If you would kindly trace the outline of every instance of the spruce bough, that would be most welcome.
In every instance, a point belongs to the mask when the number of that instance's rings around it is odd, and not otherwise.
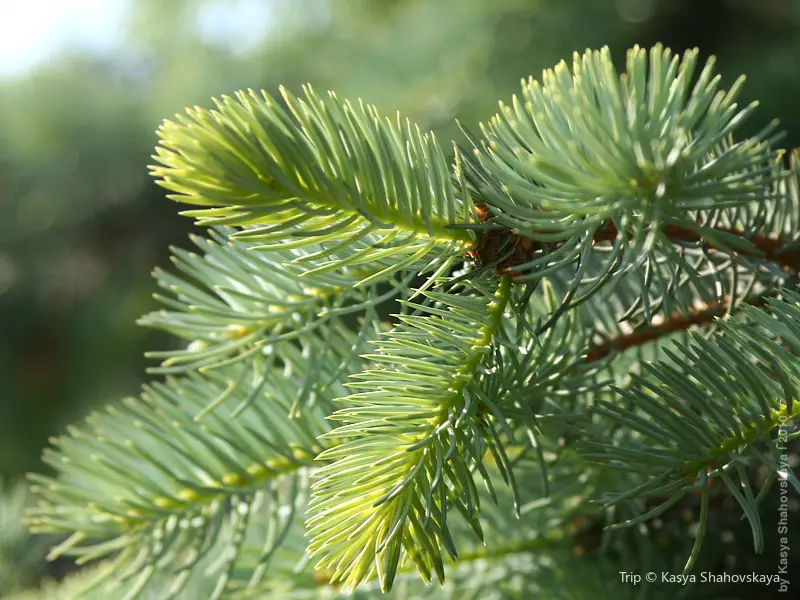
[[[185,340],[185,349],[152,352],[161,362],[141,396],[93,413],[44,452],[55,476],[31,475],[39,502],[27,515],[32,530],[64,537],[50,555],[102,562],[83,597],[109,592],[127,598],[304,598],[347,593],[420,594],[460,598],[469,593],[524,598],[593,592],[628,598],[639,591],[619,582],[618,571],[645,572],[659,552],[644,527],[688,498],[700,496],[690,546],[680,546],[689,524],[671,542],[684,562],[660,567],[691,574],[701,554],[712,497],[721,490],[733,498],[751,527],[754,548],[764,550],[759,506],[772,486],[800,491],[784,456],[795,437],[800,385],[800,296],[797,292],[798,158],[792,153],[787,167],[773,124],[754,136],[737,139],[737,130],[756,108],[735,103],[742,80],[724,90],[710,60],[699,70],[696,50],[679,57],[658,46],[629,51],[625,73],[617,73],[606,50],[588,51],[522,84],[522,94],[506,104],[448,160],[435,136],[400,118],[386,119],[370,106],[317,95],[310,87],[300,99],[283,90],[283,101],[249,91],[215,101],[216,109],[193,108],[162,125],[152,175],[210,236],[193,238],[197,251],[173,250],[174,271],[156,270],[164,308],[140,320]],[[586,523],[604,528],[602,545],[581,542]],[[755,467],[766,469],[766,480],[752,477]]]

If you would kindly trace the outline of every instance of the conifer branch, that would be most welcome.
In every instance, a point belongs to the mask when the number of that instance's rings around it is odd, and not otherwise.
[[[513,572],[518,597],[551,596],[569,582],[532,552],[543,541],[567,544],[570,517],[597,513],[593,500],[620,509],[621,526],[643,523],[698,490],[706,509],[710,482],[725,484],[751,524],[756,550],[764,544],[757,508],[780,468],[774,429],[800,416],[800,327],[797,232],[800,227],[800,154],[783,170],[772,125],[747,140],[733,137],[756,106],[736,106],[741,80],[722,91],[710,60],[696,77],[697,51],[680,58],[658,45],[649,52],[634,47],[622,75],[615,71],[608,49],[586,53],[523,84],[522,94],[485,125],[471,153],[457,150],[452,178],[438,142],[406,121],[383,119],[372,106],[319,97],[308,87],[302,100],[283,90],[283,103],[251,91],[215,101],[217,110],[193,109],[162,126],[153,174],[201,225],[215,226],[210,239],[194,238],[203,255],[174,250],[178,274],[157,271],[166,309],[143,317],[141,324],[166,330],[189,343],[185,349],[150,354],[165,361],[153,371],[169,378],[147,387],[141,399],[110,406],[57,440],[44,456],[57,474],[32,477],[40,503],[28,513],[34,531],[68,536],[50,555],[73,555],[83,562],[111,558],[107,575],[133,600],[159,589],[159,600],[200,589],[212,599],[314,596],[324,581],[326,592],[367,591],[375,578],[384,592],[420,594],[421,582],[410,571],[445,582],[446,555],[456,561],[441,596],[486,588]],[[756,493],[744,466],[764,464],[773,475]],[[380,321],[380,304],[397,299],[402,307],[391,329]],[[705,511],[687,569],[694,563],[707,521]],[[655,507],[636,511],[639,498],[665,499]],[[318,558],[316,577],[305,568],[305,553]],[[580,440],[577,448],[560,443],[566,431]],[[799,492],[797,475],[782,468],[781,474]],[[410,281],[421,274],[429,278],[414,291]],[[623,598],[627,589],[612,585],[609,594]],[[526,522],[529,511],[547,518]],[[488,550],[475,550],[475,536]]]
[[[158,131],[162,141],[154,157],[161,165],[150,168],[158,183],[174,193],[169,198],[204,208],[183,213],[197,218],[200,225],[235,225],[243,228],[234,236],[247,241],[257,241],[261,250],[291,249],[329,243],[328,252],[347,250],[346,256],[326,256],[325,271],[393,259],[380,274],[384,278],[403,268],[422,270],[465,252],[474,243],[471,232],[449,226],[471,220],[471,207],[456,198],[450,182],[445,156],[432,133],[423,133],[409,122],[384,120],[373,106],[339,101],[333,93],[324,101],[308,86],[303,100],[281,90],[288,112],[265,92],[259,97],[252,91],[215,101],[218,110],[189,109],[174,122],[166,121]],[[356,286],[375,280],[376,276],[358,281]]]
[[[731,239],[727,236],[738,238],[743,242],[738,244],[736,253],[759,258],[779,265],[788,271],[796,273],[800,271],[800,250],[793,249],[796,243],[777,238],[770,238],[758,233],[749,233],[736,229],[726,227],[717,226],[708,228],[716,234],[723,234],[726,241]],[[675,225],[668,225],[663,228],[663,234],[674,243],[681,245],[687,243],[699,243],[701,248],[712,253],[718,251],[729,252],[728,248],[714,246],[713,242],[708,242],[704,236],[696,231]],[[613,223],[606,223],[594,236],[594,242],[611,241],[617,238],[619,234],[616,227]]]
[[[159,283],[170,295],[155,296],[170,309],[150,313],[137,321],[140,325],[162,329],[189,342],[184,349],[150,352],[147,357],[163,359],[161,365],[148,370],[152,374],[177,375],[198,371],[208,374],[239,362],[249,366],[253,378],[263,383],[275,364],[314,375],[299,389],[295,409],[312,403],[318,391],[360,362],[359,353],[366,351],[367,341],[379,328],[378,310],[383,302],[408,293],[409,284],[415,273],[398,273],[379,284],[372,283],[355,290],[356,282],[385,268],[379,263],[364,267],[344,267],[340,272],[319,274],[301,278],[290,261],[307,256],[304,250],[263,253],[251,252],[252,244],[226,239],[233,229],[212,230],[210,238],[192,237],[203,255],[173,249],[173,261],[183,276],[159,270],[155,274]],[[360,330],[353,334],[346,318],[361,318]],[[229,382],[234,388],[238,382]]]
[[[510,107],[501,103],[499,114],[482,127],[483,141],[470,136],[473,152],[461,151],[458,163],[464,174],[455,178],[462,197],[488,206],[493,214],[493,223],[528,241],[529,252],[509,266],[508,272],[521,282],[535,282],[558,271],[569,271],[577,264],[562,313],[642,267],[648,270],[659,257],[675,255],[670,232],[730,253],[760,253],[751,241],[714,228],[720,216],[766,220],[763,209],[749,212],[753,206],[786,200],[785,172],[777,168],[779,153],[772,149],[774,123],[755,136],[739,142],[732,134],[753,112],[755,103],[740,111],[734,101],[743,80],[739,79],[728,93],[720,90],[711,59],[693,83],[698,52],[689,52],[681,59],[658,45],[648,53],[637,47],[629,51],[626,72],[618,76],[607,49],[575,56],[571,71],[564,62],[543,74],[542,81],[523,82],[521,99],[515,96]],[[599,264],[591,258],[600,256],[595,247],[598,237],[613,242]],[[770,227],[785,215],[774,210],[766,226]]]
[[[236,567],[243,538],[254,524],[253,513],[261,509],[277,531],[270,545],[265,546],[260,562],[264,564],[282,539],[280,531],[304,505],[307,492],[307,474],[322,447],[317,439],[327,430],[325,402],[303,412],[302,418],[288,419],[297,379],[286,379],[275,371],[267,386],[272,396],[270,404],[252,403],[244,419],[230,419],[231,412],[252,391],[243,387],[232,393],[229,402],[198,422],[194,417],[207,403],[206,396],[224,393],[223,384],[196,374],[147,387],[140,400],[131,399],[90,416],[84,425],[70,428],[70,435],[52,441],[57,450],[48,450],[44,457],[59,476],[31,475],[41,502],[28,513],[33,531],[69,535],[68,539],[52,550],[50,557],[75,556],[80,564],[113,556],[113,568],[107,573],[134,598],[156,579],[177,595],[206,555],[220,554],[226,558],[213,567],[217,583],[211,598],[221,598]]]
[[[800,481],[794,473],[779,462],[772,430],[800,418],[800,404],[794,401],[800,394],[800,364],[795,356],[800,349],[800,337],[796,324],[800,319],[800,294],[785,289],[786,300],[766,299],[769,312],[748,305],[740,309],[746,322],[722,321],[718,334],[708,340],[696,335],[691,346],[678,344],[679,354],[666,349],[668,359],[643,365],[649,377],[633,375],[640,385],[631,390],[615,390],[628,404],[599,401],[592,412],[625,429],[625,440],[614,440],[593,425],[583,430],[584,434],[594,430],[578,444],[585,459],[603,466],[648,476],[640,485],[606,496],[606,506],[637,498],[667,494],[668,500],[620,525],[632,526],[657,516],[688,494],[698,490],[705,496],[711,483],[720,479],[729,488],[752,527],[756,552],[761,552],[763,540],[756,498],[763,498],[766,488],[755,494],[742,466],[750,464],[763,464],[773,473],[781,473],[799,493]],[[705,524],[701,518],[700,529],[686,570],[690,570],[702,542]],[[768,478],[766,485],[772,485],[774,478]]]
[[[590,362],[598,361],[614,353],[623,352],[632,347],[646,344],[677,332],[684,331],[697,326],[713,323],[716,319],[727,315],[730,308],[730,299],[728,295],[725,300],[714,304],[697,307],[690,307],[688,315],[676,312],[672,314],[667,318],[656,318],[653,323],[643,325],[630,332],[605,341],[599,344],[590,345],[586,354],[585,361]],[[748,300],[743,300],[742,304],[758,307],[764,306],[768,296],[764,295],[760,295]]]
[[[332,582],[351,588],[377,575],[384,590],[390,589],[399,565],[408,557],[427,581],[433,570],[443,582],[442,548],[453,558],[457,554],[446,521],[450,507],[459,508],[479,536],[483,536],[476,516],[479,505],[472,470],[477,467],[489,486],[486,471],[480,465],[487,447],[497,456],[503,452],[486,429],[491,426],[481,414],[494,399],[484,397],[478,387],[481,363],[490,355],[494,335],[499,331],[510,296],[510,281],[504,277],[494,294],[481,285],[473,296],[425,292],[425,296],[440,306],[413,306],[426,316],[400,316],[402,323],[378,343],[377,352],[368,357],[377,366],[364,372],[349,386],[368,390],[342,399],[353,407],[338,410],[332,418],[345,423],[325,436],[350,440],[321,454],[319,460],[334,460],[317,472],[308,523],[311,555],[322,555],[317,568],[334,568]]]

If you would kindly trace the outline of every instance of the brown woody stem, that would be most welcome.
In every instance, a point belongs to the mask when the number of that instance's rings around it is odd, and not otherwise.
[[[785,240],[769,238],[761,234],[757,234],[749,237],[741,230],[723,227],[715,227],[713,230],[747,239],[762,253],[760,258],[780,265],[786,270],[795,272],[800,271],[800,250],[781,251],[786,244]],[[703,242],[704,246],[712,252],[717,251],[701,238],[696,232],[672,224],[663,228],[664,234],[675,241],[694,242]],[[609,222],[596,233],[594,241],[611,241],[617,237],[618,231],[615,225]]]
[[[670,334],[689,329],[691,327],[711,323],[715,318],[723,316],[726,312],[730,299],[727,297],[719,302],[701,307],[689,309],[688,314],[674,313],[667,319],[657,324],[645,325],[628,334],[622,335],[589,348],[585,361],[592,362],[602,359],[612,353],[622,352],[632,347],[638,346]],[[763,306],[770,295],[761,295],[744,302],[752,306]]]

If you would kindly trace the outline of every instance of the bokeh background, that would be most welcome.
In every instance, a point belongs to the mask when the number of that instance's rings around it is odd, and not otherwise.
[[[753,131],[777,116],[782,122],[786,147],[800,145],[800,76],[800,1],[785,0],[0,0],[0,477],[11,481],[27,471],[44,469],[39,457],[47,439],[95,406],[137,393],[146,376],[145,350],[168,348],[172,341],[134,324],[138,316],[157,308],[150,269],[168,264],[169,245],[186,245],[191,224],[148,178],[147,170],[160,121],[193,104],[210,105],[210,97],[249,87],[275,92],[281,83],[296,93],[308,81],[319,91],[333,89],[346,98],[362,98],[390,114],[397,110],[445,140],[461,140],[454,118],[472,128],[493,114],[497,101],[516,93],[520,78],[534,75],[581,50],[608,45],[621,65],[627,47],[661,42],[679,52],[696,45],[704,58],[715,54],[726,85],[744,72],[748,78],[741,101],[760,100],[761,108],[748,125]]]

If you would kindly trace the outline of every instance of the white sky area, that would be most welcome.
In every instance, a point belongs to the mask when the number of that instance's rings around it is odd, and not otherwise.
[[[0,77],[21,75],[65,46],[100,52],[113,51],[121,39],[128,11],[135,0],[0,0]],[[217,0],[201,4],[203,8],[197,11],[195,24],[198,32],[210,42],[235,43],[238,48],[248,48],[258,43],[264,34],[264,25],[271,9],[269,0]]]
[[[61,47],[68,45],[101,52],[113,48],[120,36],[128,6],[127,0],[0,0],[0,76],[23,74],[38,62],[46,59]]]

